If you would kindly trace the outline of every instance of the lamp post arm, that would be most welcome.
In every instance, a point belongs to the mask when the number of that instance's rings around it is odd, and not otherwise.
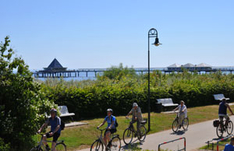
[[[158,32],[155,28],[151,28],[148,32],[148,36],[149,38],[154,37],[158,37]]]

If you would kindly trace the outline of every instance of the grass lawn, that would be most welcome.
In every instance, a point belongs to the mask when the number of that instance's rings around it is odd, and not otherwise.
[[[96,128],[103,120],[105,118],[100,118],[96,119],[88,120],[81,121],[79,122],[83,122],[88,123],[88,125],[77,127],[65,128],[62,132],[60,139],[65,140],[65,142],[68,148],[68,150],[80,149],[90,147],[90,146],[95,139],[100,135],[100,133]],[[217,119],[218,105],[213,105],[211,106],[198,107],[190,108],[188,110],[188,116],[191,124],[197,123],[209,120],[216,119]],[[171,129],[171,125],[176,115],[177,114],[165,114],[151,113],[151,129],[150,133],[153,133],[166,130]],[[120,116],[116,118],[120,126],[117,129],[117,133],[118,135],[119,133],[122,140],[123,131],[128,127],[129,121],[124,116]],[[143,117],[146,118],[148,114],[143,114]],[[230,107],[234,110],[234,105]],[[213,128],[212,126],[211,124],[211,128]]]

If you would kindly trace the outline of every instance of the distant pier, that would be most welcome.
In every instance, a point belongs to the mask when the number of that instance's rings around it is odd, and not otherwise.
[[[37,71],[33,73],[35,78],[62,78],[60,77],[67,78],[86,77],[91,77],[89,76],[95,77],[99,74],[100,75],[102,75],[104,71],[109,71],[105,69],[81,69],[79,70],[75,70],[57,71]],[[195,72],[195,71],[199,74],[205,74],[214,73],[219,71],[228,74],[233,74],[234,72],[234,67],[215,67],[215,68],[208,70],[204,70],[196,71],[198,70],[188,71],[191,72]],[[174,71],[172,70],[163,69],[155,68],[151,68],[151,72],[156,71],[160,71],[164,74],[168,74],[175,73],[183,72],[183,70]],[[143,74],[148,73],[148,69],[147,68],[145,68],[140,69],[135,69],[136,73],[139,74]]]
[[[54,59],[48,67],[43,70],[35,71],[33,74],[35,78],[68,78],[87,77],[97,77],[98,74],[102,75],[104,71],[108,71],[108,69],[101,68],[97,69],[83,69],[71,70],[67,70],[67,68],[65,68],[59,63],[57,59]],[[164,68],[151,68],[151,72],[156,71],[160,71],[164,74],[179,73],[184,71],[185,70],[192,73],[196,72],[199,74],[207,74],[211,73],[220,72],[227,74],[233,74],[234,72],[234,66],[213,67],[209,65],[203,63],[196,65],[195,65],[188,63],[189,64],[182,65],[174,64],[168,67]],[[139,74],[143,74],[148,73],[148,68],[135,68],[136,73]]]

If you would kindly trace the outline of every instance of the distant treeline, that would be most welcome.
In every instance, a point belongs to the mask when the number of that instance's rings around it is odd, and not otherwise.
[[[91,81],[92,80],[78,81],[65,81],[62,79],[57,80],[53,79],[47,79],[42,85],[44,91],[49,99],[54,101],[57,105],[67,105],[70,112],[76,113],[76,119],[93,118],[104,116],[107,108],[113,108],[115,115],[125,115],[130,109],[133,102],[138,102],[142,108],[143,112],[147,112],[147,92],[148,90],[147,83],[148,85],[147,74],[137,75],[133,68],[124,67],[121,63],[118,67],[110,67],[102,76],[98,76],[97,80]],[[219,103],[213,99],[213,94],[222,93],[227,97],[234,98],[234,75],[230,74],[226,75],[220,72],[209,74],[204,74],[200,75],[196,73],[190,73],[185,70],[181,73],[163,74],[159,71],[154,71],[151,75],[151,105],[152,111],[155,110],[156,99],[170,97],[177,103],[181,100],[185,101],[188,107],[201,106],[215,104]]]

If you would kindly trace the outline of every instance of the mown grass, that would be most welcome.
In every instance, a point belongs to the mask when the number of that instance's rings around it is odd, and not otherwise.
[[[65,140],[65,142],[68,148],[68,150],[72,150],[86,148],[90,147],[90,146],[95,139],[100,135],[100,133],[96,128],[103,120],[103,118],[100,118],[96,119],[80,121],[81,122],[88,123],[88,125],[77,127],[66,128],[62,132],[60,139]],[[209,120],[216,119],[218,115],[217,116],[218,109],[218,105],[214,105],[210,106],[199,107],[189,108],[188,110],[188,114],[190,122],[190,124],[193,124]],[[151,129],[150,134],[153,133],[166,130],[171,129],[171,125],[176,115],[177,114],[151,113]],[[118,116],[117,118],[119,125],[118,129],[117,134],[119,134],[122,140],[123,131],[128,127],[129,121],[123,116]],[[143,114],[143,118],[147,118],[147,114]],[[234,110],[234,105],[230,107]],[[213,128],[212,125],[211,123],[211,128]],[[104,125],[103,128],[105,127]]]

